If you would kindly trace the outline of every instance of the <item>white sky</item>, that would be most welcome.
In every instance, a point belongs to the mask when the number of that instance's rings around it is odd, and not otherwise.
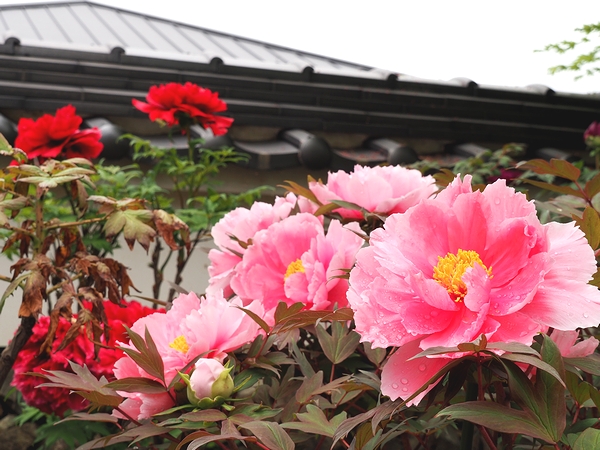
[[[467,77],[480,84],[508,86],[524,86],[530,84],[544,84],[558,91],[587,93],[600,91],[600,74],[575,81],[573,73],[548,75],[548,67],[569,62],[578,54],[533,53],[548,44],[579,37],[574,29],[582,25],[600,21],[600,0],[495,0],[301,0],[94,0],[100,3],[305,51],[424,78],[447,80],[456,77]],[[0,0],[0,4],[36,3],[35,0]]]

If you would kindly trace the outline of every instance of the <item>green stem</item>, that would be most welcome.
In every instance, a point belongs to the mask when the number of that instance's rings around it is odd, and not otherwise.
[[[51,225],[46,227],[46,230],[49,230],[61,228],[68,228],[83,225],[95,223],[103,221],[107,219],[107,215],[103,217],[95,218],[83,220],[81,221],[60,223],[55,225]]]

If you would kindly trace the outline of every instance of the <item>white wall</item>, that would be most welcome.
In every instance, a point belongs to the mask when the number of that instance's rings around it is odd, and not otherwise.
[[[152,288],[154,281],[152,271],[149,267],[150,257],[140,245],[136,244],[132,252],[123,241],[122,248],[115,252],[114,258],[124,264],[130,269],[129,274],[136,288],[142,291],[139,295],[147,297],[153,297]],[[201,244],[194,252],[183,273],[183,281],[180,285],[188,291],[203,293],[208,283],[208,277],[207,268],[209,264],[207,254],[212,245],[212,241],[208,241]],[[21,301],[21,290],[17,290],[13,295],[6,300],[6,304],[0,316],[0,346],[6,346],[12,337],[19,324],[18,312]],[[0,274],[10,276],[10,267],[14,262],[0,254]],[[175,272],[174,256],[166,270],[165,280],[173,280]],[[162,286],[160,300],[165,300],[170,288],[169,284],[165,281]],[[0,292],[4,292],[9,283],[0,281]],[[131,299],[137,300],[145,304],[150,304],[135,297],[136,293],[132,290]],[[47,308],[45,304],[43,313],[47,315]]]

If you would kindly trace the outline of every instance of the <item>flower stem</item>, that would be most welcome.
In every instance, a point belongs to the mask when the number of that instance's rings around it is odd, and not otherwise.
[[[82,225],[90,224],[103,221],[106,220],[107,216],[102,217],[89,219],[73,222],[67,222],[61,223],[54,225],[50,225],[46,227],[46,230],[50,230],[60,228],[65,228],[74,227]]]
[[[486,428],[480,425],[478,427],[482,436],[487,444],[490,448],[490,450],[497,450],[497,449]]]

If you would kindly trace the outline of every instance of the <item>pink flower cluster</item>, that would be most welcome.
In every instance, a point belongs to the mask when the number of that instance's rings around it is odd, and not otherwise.
[[[533,203],[507,186],[505,180],[498,180],[480,192],[471,190],[469,175],[462,182],[459,178],[433,199],[424,200],[404,213],[391,215],[383,227],[372,232],[369,246],[358,252],[356,265],[350,274],[349,302],[355,313],[356,331],[375,347],[399,346],[382,372],[382,392],[393,399],[410,397],[450,360],[449,356],[410,359],[422,351],[434,347],[453,347],[473,340],[484,334],[489,342],[518,342],[530,345],[535,334],[552,327],[558,330],[574,330],[579,327],[597,326],[600,321],[600,294],[597,288],[588,284],[596,270],[594,253],[582,232],[573,224],[550,223],[543,225],[538,220]],[[415,404],[425,395],[426,390],[414,399]]]
[[[289,216],[297,198],[289,196],[285,199],[277,199],[274,205],[255,203],[251,209],[239,208],[224,217],[212,230],[215,242],[219,248],[209,253],[211,279],[208,293],[221,289],[228,295],[236,294],[245,305],[257,300],[264,308],[263,319],[272,325],[274,312],[280,301],[289,304],[300,302],[309,310],[332,310],[335,304],[339,307],[346,306],[347,281],[338,277],[353,266],[355,254],[362,245],[363,240],[351,230],[360,231],[356,223],[343,228],[339,221],[333,220],[326,231],[321,220],[307,212]]]
[[[152,337],[164,364],[164,381],[167,386],[173,381],[174,377],[196,358],[201,355],[205,358],[211,358],[222,362],[228,352],[235,350],[254,339],[259,333],[259,326],[244,312],[237,307],[242,305],[236,300],[228,302],[221,296],[214,295],[199,299],[195,294],[181,295],[174,300],[172,308],[165,314],[152,314],[137,321],[130,329],[144,337],[146,328]],[[176,405],[176,394],[172,388],[171,391],[157,394],[121,392],[126,399],[119,408],[125,415],[137,420],[147,418]],[[115,363],[114,374],[117,379],[133,377],[141,377],[159,380],[146,372],[128,356],[124,356]],[[260,316],[263,310],[260,305],[255,303],[247,307]],[[128,342],[124,347],[133,348]]]
[[[402,213],[411,207],[435,193],[437,189],[434,178],[430,176],[422,176],[420,171],[399,166],[388,166],[366,167],[356,165],[352,174],[341,171],[328,174],[328,181],[326,185],[321,182],[311,181],[308,187],[322,204],[327,204],[335,200],[340,200],[353,203],[370,212],[386,216],[395,213]],[[340,207],[334,211],[345,218],[362,219],[363,215],[361,211]]]

